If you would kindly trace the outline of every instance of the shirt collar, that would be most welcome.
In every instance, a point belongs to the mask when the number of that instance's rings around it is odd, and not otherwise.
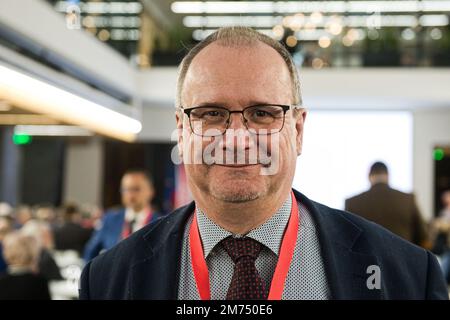
[[[31,267],[21,266],[8,266],[8,273],[14,275],[20,275],[30,273],[32,273],[32,269]]]
[[[128,222],[130,222],[134,220],[138,220],[140,217],[145,216],[145,212],[146,210],[145,208],[139,212],[135,212],[134,210],[130,208],[126,208],[125,213],[125,220]]]
[[[259,242],[270,249],[274,254],[278,255],[285,228],[289,219],[291,210],[292,202],[290,194],[287,200],[286,200],[278,211],[262,225],[250,231],[246,236],[251,238]],[[200,236],[202,241],[205,260],[218,243],[229,236],[240,236],[238,235],[234,235],[221,227],[208,218],[206,214],[201,209],[196,208],[197,219]]]

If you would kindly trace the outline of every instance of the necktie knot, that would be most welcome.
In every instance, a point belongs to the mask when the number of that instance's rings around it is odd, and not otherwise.
[[[231,236],[226,238],[221,242],[224,248],[235,264],[243,257],[250,257],[253,261],[256,260],[261,250],[261,244],[257,241],[251,238],[246,237],[242,238],[235,238]]]
[[[262,245],[257,241],[248,237],[240,238],[234,238],[230,236],[222,241],[222,245],[235,264],[233,275],[226,297],[228,300],[265,299],[267,298],[267,294],[264,282],[259,273],[255,265],[255,262],[262,249]]]

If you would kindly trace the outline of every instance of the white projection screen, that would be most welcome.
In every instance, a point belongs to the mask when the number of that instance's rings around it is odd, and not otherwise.
[[[332,207],[343,209],[345,199],[351,196],[366,190],[370,187],[368,180],[368,172],[371,164],[376,161],[382,161],[386,163],[390,172],[390,182],[391,186],[405,192],[412,192],[412,163],[413,121],[411,112],[398,111],[393,112],[385,111],[309,111],[305,123],[302,155],[298,157],[296,173],[294,179],[293,186],[311,199]]]

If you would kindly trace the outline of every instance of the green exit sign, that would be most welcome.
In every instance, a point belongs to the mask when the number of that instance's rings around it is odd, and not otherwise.
[[[13,134],[12,140],[13,138],[13,143],[17,145],[25,145],[31,143],[32,139],[32,138],[30,135],[26,134]]]
[[[433,152],[433,156],[436,161],[440,161],[441,160],[445,157],[445,153],[443,149],[441,148],[435,148]]]

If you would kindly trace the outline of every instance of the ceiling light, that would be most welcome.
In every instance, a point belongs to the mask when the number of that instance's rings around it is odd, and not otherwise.
[[[14,134],[17,135],[42,136],[92,136],[92,133],[88,130],[77,126],[59,125],[18,125],[14,127]]]
[[[102,134],[126,141],[133,141],[142,128],[141,122],[137,120],[105,107],[47,83],[2,65],[0,65],[0,98],[31,112],[40,114],[44,114],[64,122],[74,124]]]
[[[348,12],[352,13],[395,12],[446,12],[450,11],[450,0],[439,0],[435,1],[427,0],[409,0],[375,1],[371,1],[225,1],[176,1],[171,4],[171,8],[174,13],[185,14],[222,14],[226,13],[239,14],[264,13],[311,13],[315,12],[330,13],[343,13]]]
[[[330,46],[331,42],[330,38],[327,36],[322,36],[321,38],[320,36],[318,43],[321,48],[326,48]]]

